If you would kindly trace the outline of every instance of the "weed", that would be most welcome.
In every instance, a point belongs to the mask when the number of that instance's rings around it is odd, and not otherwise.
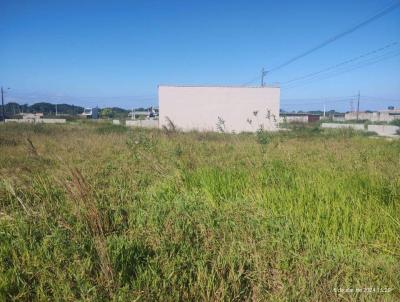
[[[108,134],[119,133],[123,133],[127,132],[128,128],[122,125],[116,125],[111,124],[107,125],[103,125],[95,129],[96,132],[100,134]]]
[[[218,117],[218,120],[216,126],[217,131],[221,133],[225,133],[226,129],[225,120],[224,120],[220,117]]]
[[[256,136],[257,134],[257,140],[259,144],[264,145],[266,145],[271,142],[270,135],[267,131],[265,131],[263,126],[259,126],[261,127],[257,130]]]
[[[38,156],[38,154],[37,150],[32,141],[30,138],[27,138],[28,146],[28,150],[30,154],[34,156]]]
[[[164,129],[165,133],[169,134],[173,134],[177,132],[178,132],[178,128],[177,127],[172,120],[168,117],[166,117],[167,123],[168,124],[163,126],[163,131]]]
[[[400,271],[399,218],[400,182],[399,141],[373,140],[359,133],[347,129],[335,131],[321,130],[313,126],[290,125],[291,131],[268,133],[262,127],[258,132],[233,135],[227,133],[179,132],[173,124],[162,131],[145,129],[126,130],[101,122],[86,121],[73,125],[0,125],[0,137],[6,140],[0,147],[0,301],[132,301],[318,301],[399,300]],[[363,288],[367,287],[394,288],[390,293],[338,294],[334,288]],[[259,119],[264,119],[264,114],[258,113]],[[253,113],[253,125],[258,120]]]

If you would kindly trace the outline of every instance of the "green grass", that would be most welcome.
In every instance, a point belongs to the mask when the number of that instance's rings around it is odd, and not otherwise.
[[[343,300],[400,301],[400,140],[373,139],[349,130],[323,131],[317,128],[296,128],[289,132],[277,134],[226,134],[129,129],[102,123],[88,123],[72,125],[0,125],[0,301],[103,301],[107,300],[120,301],[328,301]],[[390,293],[336,293],[335,288],[370,288],[394,288]]]

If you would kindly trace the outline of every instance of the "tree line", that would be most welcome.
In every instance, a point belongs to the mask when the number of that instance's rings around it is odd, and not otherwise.
[[[26,104],[20,104],[13,102],[11,102],[4,105],[4,109],[6,118],[14,116],[19,114],[26,113],[42,113],[47,116],[56,115],[56,110],[58,115],[75,115],[83,113],[84,108],[80,106],[71,105],[67,104],[57,104],[57,111],[56,109],[56,105],[51,103],[41,102],[30,105]]]
[[[81,114],[84,110],[84,107],[74,105],[66,104],[57,104],[57,105],[45,102],[41,102],[30,105],[26,104],[19,104],[15,102],[11,102],[4,105],[5,118],[11,118],[15,116],[19,115],[23,113],[42,113],[46,116],[55,116],[57,111],[57,115],[68,115],[72,116]],[[127,110],[122,108],[116,107],[108,107],[100,109],[100,116],[104,118],[123,118],[128,116],[128,113],[132,110]],[[136,108],[135,111],[144,111],[149,108]],[[0,112],[1,115],[1,109]]]

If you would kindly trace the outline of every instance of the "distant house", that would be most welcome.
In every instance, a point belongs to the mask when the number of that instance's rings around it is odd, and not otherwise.
[[[23,120],[27,122],[35,122],[43,118],[44,114],[42,113],[22,113],[20,114]]]
[[[155,118],[158,116],[159,112],[158,108],[155,108],[151,107],[145,110],[144,109],[140,110],[132,110],[132,111],[128,113],[128,117],[129,117],[132,119],[140,119],[144,118],[147,119],[151,118]]]
[[[99,117],[99,108],[97,107],[93,108],[85,108],[82,114],[80,114],[86,118],[94,119],[98,119]]]

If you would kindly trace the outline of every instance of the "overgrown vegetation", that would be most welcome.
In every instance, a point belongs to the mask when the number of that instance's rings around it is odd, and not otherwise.
[[[262,130],[255,134],[181,133],[173,125],[163,130],[129,129],[92,122],[72,125],[0,125],[0,301],[139,301],[318,301],[353,300],[400,301],[400,141],[369,138],[348,130],[322,131],[317,128],[294,128],[289,132],[270,134]],[[363,289],[371,287],[381,289],[392,288],[390,292],[368,293],[339,293],[335,289]]]
[[[55,104],[48,103],[44,102],[36,103],[31,105],[25,104],[21,105],[17,103],[11,102],[4,105],[4,110],[6,118],[16,117],[17,114],[26,113],[35,113],[39,112],[44,114],[46,116],[55,116],[56,112],[61,115],[65,114],[72,115],[76,115],[82,113],[84,109],[83,107],[66,104],[57,104],[57,110]],[[2,106],[0,104],[0,110],[2,110]]]
[[[395,119],[391,121],[390,124],[395,126],[399,126],[400,128],[400,119]]]

